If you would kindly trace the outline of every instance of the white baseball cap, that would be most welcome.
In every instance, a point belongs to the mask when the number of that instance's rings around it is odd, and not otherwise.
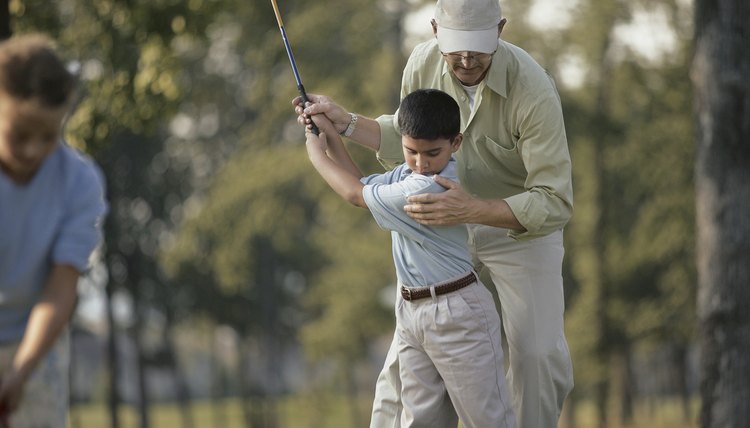
[[[493,53],[498,47],[498,25],[501,20],[501,8],[499,0],[438,0],[435,12],[435,20],[437,24],[437,38],[440,49],[443,53],[469,51],[485,53]]]

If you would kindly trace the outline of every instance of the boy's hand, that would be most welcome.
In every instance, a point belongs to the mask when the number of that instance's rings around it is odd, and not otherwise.
[[[22,397],[26,379],[13,369],[3,374],[3,376],[0,380],[0,428],[7,426],[7,421],[11,413],[13,413],[19,406]]]
[[[321,151],[325,153],[327,149],[327,140],[326,133],[321,130],[319,135],[315,135],[310,129],[306,129],[305,135],[306,137],[306,145],[308,149],[308,153],[311,153],[311,151]]]

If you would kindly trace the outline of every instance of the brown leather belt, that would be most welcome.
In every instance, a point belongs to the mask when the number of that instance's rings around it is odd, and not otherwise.
[[[435,295],[441,295],[456,291],[472,284],[477,281],[476,275],[472,272],[466,276],[454,281],[439,285],[434,287]],[[431,297],[430,287],[423,287],[417,288],[401,286],[401,294],[404,300],[411,301]]]

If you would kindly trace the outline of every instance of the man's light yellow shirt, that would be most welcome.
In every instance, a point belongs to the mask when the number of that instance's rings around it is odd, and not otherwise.
[[[435,39],[417,45],[410,57],[403,74],[401,98],[419,88],[433,88],[443,90],[457,100],[461,110],[461,124],[464,140],[456,156],[458,163],[458,175],[463,187],[474,196],[485,199],[505,199],[518,220],[527,230],[523,233],[510,231],[509,236],[521,240],[542,236],[563,228],[570,218],[572,211],[572,198],[571,165],[559,96],[552,79],[525,51],[500,39],[488,74],[479,85],[475,98],[473,111],[469,111],[469,100],[462,86],[443,59]],[[396,114],[380,116],[381,142],[377,156],[383,165],[390,169],[403,162],[403,155]]]

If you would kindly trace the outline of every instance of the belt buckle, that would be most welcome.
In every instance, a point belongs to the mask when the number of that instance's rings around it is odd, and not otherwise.
[[[410,301],[412,300],[412,295],[411,288],[407,287],[403,287],[402,292],[402,298],[403,296],[405,300]]]

